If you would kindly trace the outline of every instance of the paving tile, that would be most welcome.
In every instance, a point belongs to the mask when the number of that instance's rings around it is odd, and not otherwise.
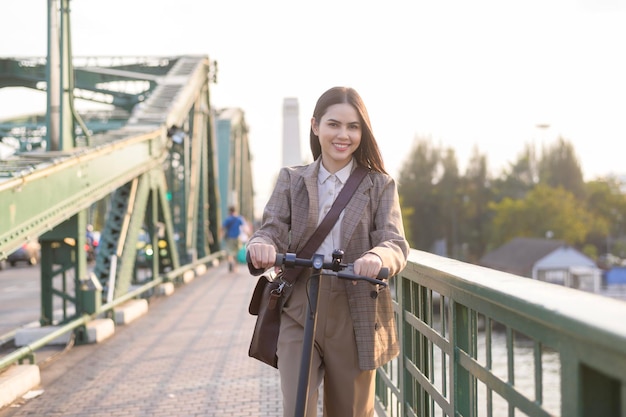
[[[41,387],[43,394],[30,400],[17,402],[0,410],[0,417],[21,416],[72,417],[137,417],[236,416],[279,417],[283,415],[278,372],[274,369],[248,357],[247,352],[255,318],[247,313],[247,307],[256,279],[249,275],[246,268],[240,267],[236,273],[228,273],[224,264],[187,283],[178,287],[172,296],[151,299],[148,313],[129,324],[116,326],[115,335],[99,344],[75,346],[54,358],[41,369]]]

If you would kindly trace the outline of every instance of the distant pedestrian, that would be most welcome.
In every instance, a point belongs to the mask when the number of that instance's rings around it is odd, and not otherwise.
[[[242,228],[246,223],[242,216],[238,215],[235,206],[229,206],[229,216],[224,221],[222,227],[222,232],[225,244],[227,255],[227,259],[229,266],[229,272],[235,272],[237,269],[237,255],[241,246],[241,240]]]

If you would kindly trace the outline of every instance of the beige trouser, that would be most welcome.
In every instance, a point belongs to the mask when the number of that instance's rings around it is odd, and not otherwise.
[[[372,417],[374,413],[375,370],[360,371],[352,320],[349,310],[344,281],[334,277],[322,276],[320,280],[319,303],[315,341],[309,385],[309,393],[307,417],[316,417],[318,390],[323,380],[324,417]],[[295,412],[304,330],[304,317],[306,313],[307,294],[305,288],[305,279],[300,279],[283,311],[277,351],[283,398],[284,417],[293,417]]]

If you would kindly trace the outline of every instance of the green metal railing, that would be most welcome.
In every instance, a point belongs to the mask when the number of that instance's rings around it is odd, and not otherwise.
[[[379,416],[496,416],[562,416],[566,417],[601,416],[626,417],[626,302],[509,274],[456,261],[412,249],[407,268],[393,281],[401,349],[401,356],[380,369],[377,376],[377,411]]]

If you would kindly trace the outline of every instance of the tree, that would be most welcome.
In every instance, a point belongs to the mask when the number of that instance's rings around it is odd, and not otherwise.
[[[462,211],[462,220],[461,231],[462,241],[466,248],[461,259],[473,261],[479,260],[485,252],[488,242],[490,232],[491,216],[489,205],[493,197],[487,166],[487,157],[479,152],[478,148],[474,148],[473,153],[468,165],[463,182],[459,204]]]
[[[450,209],[444,209],[443,205],[450,201],[450,188],[458,179],[458,170],[454,173],[456,169],[456,159],[453,152],[449,150],[443,158],[441,149],[432,145],[431,141],[424,139],[418,139],[412,151],[400,170],[398,191],[405,205],[413,210],[410,214],[404,209],[405,228],[410,231],[406,233],[410,238],[409,242],[413,248],[432,252],[436,242],[450,237],[450,230],[447,226],[450,218]]]
[[[561,137],[553,147],[545,148],[541,159],[539,163],[539,181],[554,188],[561,187],[571,192],[577,198],[582,200],[584,197],[584,182],[581,168],[572,144]]]
[[[493,222],[493,231],[491,243],[496,247],[501,245],[515,237],[544,237],[549,236],[562,240],[571,245],[579,245],[583,243],[590,231],[590,225],[593,217],[580,203],[572,193],[560,187],[554,188],[544,184],[540,184],[527,194],[526,199],[516,199],[506,198],[498,203],[492,203],[491,208],[495,214]]]
[[[435,199],[436,203],[439,207],[439,238],[444,240],[446,247],[446,253],[458,259],[459,249],[459,225],[461,213],[460,212],[460,197],[459,193],[461,178],[460,180],[458,165],[455,153],[453,149],[448,149],[444,152],[444,156],[440,163],[441,176],[434,189],[436,198]]]
[[[519,155],[517,161],[511,164],[508,170],[505,170],[503,177],[494,181],[494,197],[497,202],[505,198],[520,199],[524,197],[539,181],[538,164],[535,154],[534,147],[530,144],[526,144],[524,149]]]
[[[400,197],[403,203],[403,216],[406,221],[405,228],[411,248],[430,251],[438,235],[438,228],[439,208],[435,196],[435,183],[437,179],[439,163],[441,158],[439,150],[432,146],[429,140],[419,139],[401,168],[398,180],[399,184],[398,188]]]
[[[545,149],[538,163],[533,146],[527,144],[515,162],[498,178],[489,177],[487,159],[475,147],[464,175],[460,175],[454,150],[435,146],[429,140],[418,138],[399,175],[399,189],[407,238],[412,247],[422,250],[435,252],[435,245],[445,244],[445,255],[472,262],[479,259],[488,251],[517,236],[544,237],[548,234],[585,250],[590,255],[611,250],[619,256],[626,257],[626,196],[618,181],[600,180],[585,184],[582,179],[582,173],[572,145],[562,138],[553,146]]]
[[[614,253],[621,257],[626,255],[615,251],[615,245],[612,245],[612,241],[624,236],[626,224],[626,196],[622,193],[620,188],[621,184],[615,179],[608,179],[591,181],[585,184],[585,191],[587,196],[586,203],[587,210],[594,216],[594,220],[588,241],[594,245],[600,253]]]
[[[407,225],[411,224],[411,220],[413,216],[414,211],[413,207],[410,206],[404,202],[403,194],[399,194],[399,198],[402,215],[403,225],[404,225],[405,237],[409,243],[413,241],[412,232],[411,228]]]

